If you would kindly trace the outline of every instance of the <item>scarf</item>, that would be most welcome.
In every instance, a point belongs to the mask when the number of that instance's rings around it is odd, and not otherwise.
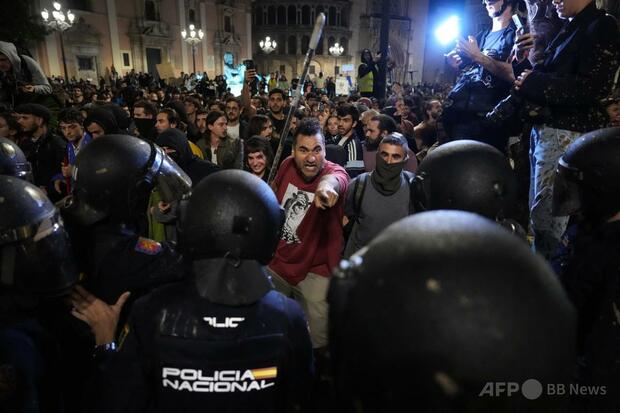
[[[379,152],[376,153],[376,165],[375,169],[371,174],[371,182],[376,190],[384,196],[390,196],[397,192],[401,185],[401,174],[408,159],[406,157],[402,162],[389,164],[380,156]]]

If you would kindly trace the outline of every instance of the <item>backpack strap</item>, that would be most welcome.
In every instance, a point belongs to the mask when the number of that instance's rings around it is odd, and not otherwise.
[[[366,187],[368,178],[369,178],[369,173],[364,173],[359,175],[356,181],[354,189],[353,198],[353,208],[355,215],[356,222],[360,214],[362,202]]]

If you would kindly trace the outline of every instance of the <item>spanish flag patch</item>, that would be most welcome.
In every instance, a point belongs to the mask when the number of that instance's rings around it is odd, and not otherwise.
[[[255,380],[273,379],[277,377],[277,367],[271,367],[269,368],[255,369],[251,370]]]
[[[153,240],[147,238],[139,237],[134,250],[148,255],[155,255],[159,254],[162,250],[161,244]]]

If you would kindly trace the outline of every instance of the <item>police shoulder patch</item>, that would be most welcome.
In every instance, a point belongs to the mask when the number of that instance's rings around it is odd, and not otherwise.
[[[148,255],[157,255],[162,251],[162,247],[160,243],[156,241],[147,238],[139,237],[134,250]]]

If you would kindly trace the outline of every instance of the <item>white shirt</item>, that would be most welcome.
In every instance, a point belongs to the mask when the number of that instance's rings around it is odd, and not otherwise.
[[[227,128],[227,135],[233,138],[234,139],[239,139],[240,135],[240,122],[235,126],[230,126],[230,124]]]

